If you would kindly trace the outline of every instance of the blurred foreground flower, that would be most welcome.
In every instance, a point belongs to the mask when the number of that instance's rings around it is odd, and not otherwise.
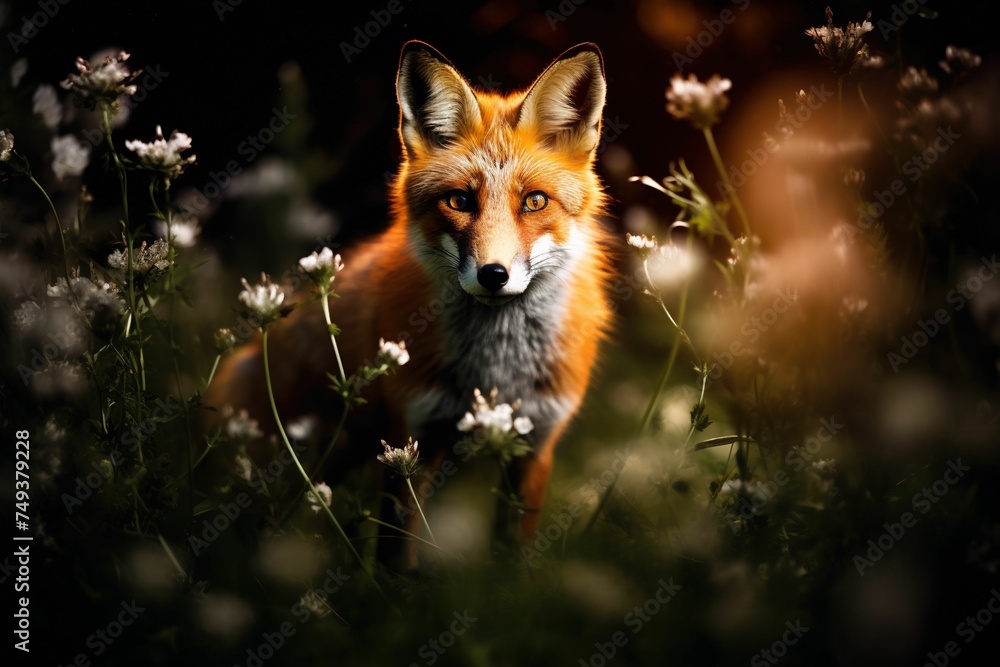
[[[410,358],[403,341],[398,342],[386,341],[380,338],[378,357],[380,362],[384,365],[391,367],[396,367],[404,365],[408,362]]]
[[[226,405],[222,411],[222,415],[225,420],[224,430],[225,434],[231,441],[239,443],[245,443],[254,440],[263,436],[263,433],[259,427],[257,420],[250,418],[247,409],[242,409],[237,412],[231,405]]]
[[[201,228],[198,222],[197,218],[192,217],[185,219],[174,219],[169,226],[169,231],[166,221],[162,220],[157,220],[155,224],[156,232],[159,236],[170,241],[177,247],[188,248],[194,246],[201,232]]]
[[[869,20],[872,12],[867,13],[866,20],[860,23],[849,22],[846,29],[833,26],[833,11],[829,6],[826,8],[827,26],[808,28],[804,33],[814,39],[816,49],[819,54],[831,61],[834,72],[839,76],[849,73],[858,62],[868,58],[868,46],[864,42],[864,35],[873,30],[873,25]]]
[[[178,178],[187,166],[195,162],[197,156],[182,157],[180,153],[191,148],[192,144],[191,138],[187,135],[174,130],[168,140],[163,137],[161,126],[157,125],[154,141],[147,143],[136,140],[125,141],[126,148],[136,153],[139,159],[139,168],[162,174],[167,181]]]
[[[279,286],[271,281],[270,277],[262,272],[260,284],[250,285],[246,279],[241,279],[245,289],[238,294],[238,299],[246,308],[249,312],[259,317],[261,321],[260,327],[263,328],[280,318],[285,295]]]
[[[943,71],[954,76],[958,76],[981,65],[982,60],[981,56],[974,54],[971,50],[956,47],[949,44],[946,48],[945,60],[941,61],[939,65]]]
[[[332,502],[333,495],[332,490],[325,482],[321,482],[314,485],[315,489],[315,493],[311,489],[307,491],[306,496],[311,508],[314,513],[318,513],[322,511],[324,506],[329,507]]]
[[[530,418],[525,416],[515,418],[513,414],[520,406],[520,400],[511,403],[497,403],[499,389],[495,388],[490,392],[488,400],[477,387],[474,391],[473,413],[468,411],[456,425],[458,430],[470,434],[462,441],[462,445],[474,454],[486,451],[496,454],[502,461],[507,462],[530,452],[530,445],[521,437],[533,431],[534,426]]]
[[[81,175],[88,165],[91,152],[90,146],[81,142],[71,135],[59,137],[53,137],[51,141],[51,148],[53,155],[52,169],[57,179],[61,181],[67,176],[77,177]]]
[[[384,464],[401,476],[408,478],[412,476],[418,469],[419,456],[418,451],[418,442],[414,441],[411,437],[403,448],[393,448],[384,440],[380,441],[385,449],[384,453],[377,455],[377,460]]]
[[[78,73],[70,75],[59,84],[65,89],[73,91],[78,105],[93,109],[100,103],[113,110],[117,111],[119,98],[126,95],[133,95],[138,87],[131,83],[140,72],[132,73],[124,63],[131,55],[121,50],[116,56],[106,56],[101,64],[95,67],[81,57],[77,57],[76,62]]]
[[[8,130],[0,130],[0,161],[8,161],[14,146],[14,137]]]
[[[169,247],[166,241],[160,239],[148,246],[145,241],[139,248],[132,251],[132,271],[138,275],[145,275],[155,271],[164,271],[172,262],[168,259]],[[129,270],[127,250],[118,250],[109,255],[108,263],[111,268],[125,272]]]
[[[686,80],[681,75],[674,75],[666,92],[667,103],[667,111],[677,119],[688,120],[698,129],[706,129],[717,122],[721,113],[727,108],[729,101],[725,94],[732,86],[731,80],[714,75],[705,83],[700,82],[694,74],[690,74]]]

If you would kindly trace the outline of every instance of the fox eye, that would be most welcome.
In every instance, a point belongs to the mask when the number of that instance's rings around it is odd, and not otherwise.
[[[525,212],[535,212],[543,209],[548,205],[549,199],[545,193],[540,191],[535,191],[526,196],[523,202],[523,208]]]
[[[469,193],[457,190],[445,195],[444,200],[448,207],[457,211],[469,211],[472,207],[472,198]]]

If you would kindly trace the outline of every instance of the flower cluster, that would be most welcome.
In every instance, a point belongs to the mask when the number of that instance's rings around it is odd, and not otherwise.
[[[161,127],[157,125],[154,141],[147,143],[137,140],[125,141],[126,148],[136,153],[139,159],[139,168],[162,174],[167,181],[178,178],[187,166],[195,162],[197,156],[181,157],[181,153],[191,148],[192,144],[191,137],[174,129],[169,139],[164,138]]]
[[[244,290],[239,293],[238,299],[249,312],[260,318],[262,328],[282,317],[282,306],[285,296],[279,285],[272,282],[268,275],[261,273],[261,284],[250,285],[246,279],[242,279]]]
[[[51,141],[51,148],[53,155],[52,169],[57,179],[61,181],[67,176],[76,177],[81,175],[89,163],[91,152],[91,147],[81,142],[72,135],[53,137]]]
[[[257,420],[250,418],[248,411],[244,409],[237,411],[230,405],[226,405],[222,411],[222,415],[225,420],[223,430],[226,436],[231,442],[244,443],[255,440],[263,436]]]
[[[194,246],[201,232],[201,228],[196,217],[191,218],[173,219],[168,227],[166,221],[162,220],[157,220],[155,224],[156,233],[161,237],[170,241],[176,247],[188,248]]]
[[[705,83],[700,82],[693,73],[686,79],[679,75],[674,75],[666,92],[667,104],[667,111],[677,119],[690,121],[697,129],[707,129],[717,122],[722,112],[727,108],[729,101],[725,94],[732,86],[731,80],[714,75]]]
[[[470,434],[460,443],[475,455],[484,451],[496,454],[503,462],[508,462],[514,458],[525,455],[530,451],[530,445],[522,438],[533,430],[534,426],[530,418],[526,416],[514,417],[514,412],[520,408],[520,400],[509,403],[498,403],[498,389],[493,387],[487,399],[478,388],[474,390],[473,411],[466,413],[456,426],[459,431]]]
[[[315,283],[322,293],[329,289],[338,273],[344,269],[344,265],[339,254],[335,255],[328,247],[324,247],[321,252],[314,252],[298,261],[302,269]]]
[[[945,59],[939,63],[940,68],[945,72],[954,76],[958,76],[981,65],[982,57],[967,49],[959,48],[949,44],[946,48]]]
[[[408,362],[410,358],[403,341],[398,342],[386,341],[380,338],[379,345],[378,360],[381,365],[393,368],[404,365]]]
[[[166,240],[158,239],[148,246],[145,240],[138,249],[133,249],[131,270],[135,275],[144,276],[165,270],[170,266],[171,262],[168,258],[170,247]],[[117,250],[108,256],[108,263],[111,268],[127,272],[129,268],[127,250]]]
[[[636,250],[639,255],[640,259],[645,260],[657,247],[656,236],[648,237],[644,234],[636,235],[627,232],[627,244]]]
[[[6,130],[0,130],[0,162],[4,162],[8,160],[13,150],[14,144],[14,138],[13,134]]]
[[[381,441],[385,451],[377,456],[377,460],[387,466],[401,476],[409,478],[419,469],[419,465],[418,442],[414,441],[411,437],[403,448],[393,448],[384,440]]]
[[[324,507],[328,507],[332,502],[333,497],[332,490],[325,482],[321,482],[314,485],[316,492],[314,493],[311,489],[307,491],[306,498],[313,512],[318,513],[322,511]]]
[[[868,59],[868,46],[864,42],[864,36],[873,30],[873,26],[870,20],[871,12],[866,16],[866,20],[860,23],[849,22],[846,29],[834,26],[832,8],[826,7],[827,25],[806,29],[805,34],[813,38],[815,48],[820,55],[831,61],[834,72],[839,76],[849,73],[858,63]]]
[[[76,60],[77,73],[69,75],[60,85],[65,89],[73,92],[79,105],[93,109],[99,104],[106,105],[111,109],[117,111],[117,104],[120,97],[134,94],[138,87],[131,83],[140,72],[132,73],[124,63],[131,55],[122,50],[115,56],[106,56],[103,62],[95,67],[79,56]]]

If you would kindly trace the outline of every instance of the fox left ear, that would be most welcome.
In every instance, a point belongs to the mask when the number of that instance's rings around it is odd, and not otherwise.
[[[606,96],[606,85],[602,54],[594,43],[583,43],[566,51],[537,78],[526,94],[519,113],[518,127],[535,126],[544,139],[555,147],[574,152],[591,152],[598,146],[601,130],[601,118]]]

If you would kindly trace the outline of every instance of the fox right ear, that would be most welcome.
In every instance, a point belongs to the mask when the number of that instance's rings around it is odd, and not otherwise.
[[[446,58],[428,44],[415,40],[406,43],[402,50],[397,78],[397,96],[401,112],[400,133],[404,146],[411,155],[415,152],[422,152],[449,144],[466,130],[481,122],[481,115],[477,99],[471,87]]]

